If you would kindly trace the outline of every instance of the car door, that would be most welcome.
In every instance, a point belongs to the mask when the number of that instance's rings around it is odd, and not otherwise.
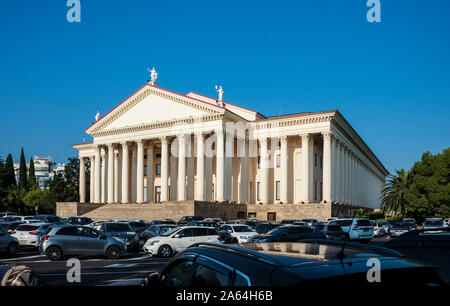
[[[209,242],[207,228],[194,228],[193,231],[193,243],[198,243],[205,242],[203,243]]]
[[[220,242],[218,238],[219,238],[217,231],[215,228],[208,228],[207,231],[207,241],[213,243],[218,243]]]
[[[218,260],[213,261],[206,257],[200,255],[195,261],[196,267],[189,285],[191,287],[212,287],[216,288],[218,287],[233,286],[233,270],[227,265],[223,264]]]
[[[193,229],[191,228],[185,228],[176,233],[173,237],[172,240],[173,246],[174,244],[175,251],[179,252],[185,249],[189,246],[193,244],[194,244]]]
[[[62,228],[58,230],[52,239],[54,240],[54,243],[61,247],[63,251],[63,254],[69,255],[70,254],[78,254],[78,235],[77,230],[75,226],[68,226]]]
[[[78,249],[81,254],[102,254],[104,249],[105,241],[99,238],[99,232],[89,228],[85,227],[77,227],[78,237]]]

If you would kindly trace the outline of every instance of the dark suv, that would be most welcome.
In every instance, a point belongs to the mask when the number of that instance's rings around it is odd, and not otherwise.
[[[265,234],[261,234],[257,235],[251,237],[251,242],[294,242],[303,239],[322,238],[322,234],[316,233],[311,228],[306,226],[290,225],[285,225],[276,228],[272,230]]]
[[[397,252],[385,248],[351,243],[347,243],[343,251],[342,242],[321,240],[308,243],[251,243],[241,247],[218,244],[198,243],[177,254],[160,272],[152,273],[142,281],[141,285],[155,288],[162,287],[204,287],[241,286],[298,286],[315,288],[328,286],[348,288],[375,287],[384,287],[391,288],[399,283],[413,287],[421,286],[443,285],[435,267],[408,260]],[[366,264],[375,257],[380,263],[382,282],[374,283],[367,280],[367,272],[373,267]]]

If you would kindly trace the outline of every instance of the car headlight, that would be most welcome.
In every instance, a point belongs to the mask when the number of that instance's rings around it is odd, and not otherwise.
[[[160,241],[158,240],[154,240],[152,241],[147,245],[152,246],[158,243]]]

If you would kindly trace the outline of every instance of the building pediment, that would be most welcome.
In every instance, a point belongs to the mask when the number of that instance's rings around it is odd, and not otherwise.
[[[226,110],[214,103],[210,103],[163,89],[149,84],[145,85],[85,130],[90,134],[139,126],[156,124],[164,122],[185,120],[199,117],[199,118],[211,115],[223,114]]]

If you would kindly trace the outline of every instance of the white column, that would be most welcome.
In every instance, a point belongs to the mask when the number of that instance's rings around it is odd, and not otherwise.
[[[331,133],[328,131],[322,132],[323,136],[323,201],[329,203],[331,202],[331,174],[332,176],[331,169]]]
[[[308,134],[301,134],[300,137],[301,137],[302,147],[301,165],[302,189],[301,197],[300,197],[302,202],[307,203],[309,202],[309,169],[310,165],[309,160],[309,141],[310,135]]]
[[[102,148],[101,151],[101,161],[102,159],[101,166],[101,201],[102,203],[106,203],[106,196],[107,198],[106,190],[107,192],[106,177],[107,173],[106,171],[107,169],[106,153],[104,148]]]
[[[343,164],[342,171],[343,171],[342,190],[343,197],[342,198],[342,202],[344,203],[348,203],[347,191],[348,183],[347,179],[348,169],[348,161],[347,163],[348,151],[347,149],[344,145],[343,150],[343,160],[342,158]]]
[[[340,192],[340,186],[341,182],[340,178],[341,172],[340,163],[341,153],[340,146],[340,142],[336,137],[335,142],[335,202],[340,202],[341,197]]]
[[[114,202],[114,149],[112,144],[108,144],[108,155],[107,176],[107,203],[111,204],[112,203]]]
[[[178,201],[182,201],[186,200],[186,142],[185,135],[177,135],[179,147],[178,145],[178,182],[177,186],[178,188],[177,199]]]
[[[147,169],[146,173],[147,179],[147,197],[146,201],[149,202],[153,202],[154,193],[153,192],[154,188],[153,167],[153,155],[154,157],[153,144],[149,142],[147,149]]]
[[[351,201],[352,205],[353,205],[357,204],[355,202],[355,157],[353,153],[350,156],[350,162],[351,172],[350,180],[351,178],[350,187],[350,191]]]
[[[197,157],[197,167],[196,171],[197,181],[196,188],[195,199],[199,201],[204,201],[205,199],[205,180],[204,182],[205,175],[205,171],[204,166],[205,162],[204,151],[204,137],[202,133],[198,133],[197,135],[196,133],[197,145],[197,153],[196,151]]]
[[[248,144],[245,135],[243,135],[243,140],[240,140],[242,145],[242,151],[240,155],[240,182],[239,203],[240,203],[244,204],[248,202],[248,183],[249,179],[248,174]]]
[[[280,201],[285,204],[287,203],[288,199],[287,185],[288,177],[288,171],[287,167],[288,167],[287,161],[288,163],[287,152],[287,136],[282,136],[280,139],[281,145],[280,166],[281,177],[280,178]]]
[[[131,162],[132,160],[131,169],[131,200],[134,204],[135,203],[137,199],[137,166],[137,146],[133,143],[131,150],[132,155]]]
[[[80,203],[85,203],[86,201],[86,195],[85,190],[86,186],[85,177],[85,161],[83,157],[79,157],[80,164],[79,171],[79,191]]]
[[[96,203],[100,203],[101,201],[101,196],[100,192],[101,186],[101,172],[100,174],[101,166],[100,168],[101,162],[100,147],[96,145],[95,150],[95,176],[94,174],[95,182],[95,190],[94,194],[95,198],[94,202]]]
[[[128,203],[130,202],[129,193],[129,147],[127,142],[122,142],[122,195],[122,200],[121,198],[122,203]]]
[[[94,156],[90,156],[90,203],[94,203],[95,201],[95,158]]]
[[[224,168],[224,135],[223,130],[216,130],[215,132],[217,137],[216,140],[216,191],[216,200],[220,202],[224,201],[225,200],[224,195],[224,175],[225,177]]]
[[[233,131],[229,130],[228,129],[226,133],[225,156],[225,190],[226,188],[225,199],[231,202],[232,198],[232,183],[233,185],[232,178],[233,169],[232,164],[232,160],[234,153],[234,135]]]
[[[162,137],[160,138],[161,142],[161,202],[164,202],[168,200],[168,157],[169,159],[168,152],[168,141],[166,137]]]
[[[192,138],[190,134],[186,135],[186,186],[185,199],[188,200],[194,200],[194,168],[193,147]]]
[[[336,202],[336,139],[334,135],[332,135],[331,140],[331,202]]]
[[[137,162],[136,181],[136,202],[140,204],[144,202],[144,140],[140,139],[136,141],[137,143]]]
[[[178,157],[177,159],[178,154],[176,154],[170,150],[169,166],[169,176],[168,174],[170,184],[168,186],[168,200],[171,201],[176,201],[177,199],[177,192],[178,194],[177,185],[178,161]]]
[[[119,203],[119,154],[117,150],[115,148],[114,150],[114,203]]]
[[[267,159],[268,157],[267,138],[263,137],[259,139],[260,145],[260,172],[261,176],[260,189],[260,201],[264,204],[268,203],[268,161]]]

